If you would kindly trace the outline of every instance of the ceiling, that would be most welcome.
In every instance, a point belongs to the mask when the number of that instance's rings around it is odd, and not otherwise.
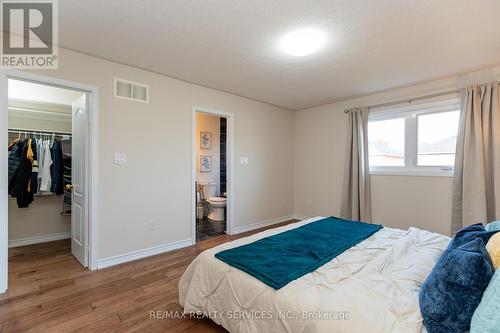
[[[161,73],[177,78],[295,110],[405,85],[421,82],[500,64],[500,0],[278,0],[148,0],[66,0],[59,2],[59,35],[61,46],[93,55]],[[284,35],[298,28],[321,29],[327,36],[326,46],[315,54],[303,57],[295,57],[284,54],[277,44]]]
[[[9,100],[23,101],[47,104],[51,104],[71,106],[74,101],[81,97],[83,93],[81,92],[45,85],[18,80],[13,79],[9,79],[8,84],[8,95]],[[69,112],[71,112],[71,108],[69,108]]]

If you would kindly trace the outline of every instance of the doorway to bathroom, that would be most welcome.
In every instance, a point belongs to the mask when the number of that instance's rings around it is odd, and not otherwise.
[[[221,111],[198,107],[194,107],[193,112],[193,214],[193,241],[197,242],[220,236],[230,232],[232,212],[231,169],[231,143],[232,115]]]

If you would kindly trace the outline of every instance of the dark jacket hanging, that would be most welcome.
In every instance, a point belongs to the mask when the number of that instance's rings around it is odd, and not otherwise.
[[[59,195],[64,194],[63,187],[63,162],[62,149],[61,144],[59,140],[54,140],[51,150],[52,163],[51,168],[51,191]]]
[[[34,138],[31,142],[33,153],[32,171],[30,183],[31,192],[34,194],[37,193],[38,189],[38,163],[37,148],[37,144],[35,139]]]
[[[9,147],[8,168],[8,174],[9,194],[10,192],[11,184],[15,174],[21,162],[22,158],[22,154],[25,143],[25,140],[17,140],[16,142]]]
[[[24,208],[29,206],[33,201],[33,192],[28,190],[28,185],[30,181],[32,172],[32,162],[27,158],[28,146],[28,140],[24,140],[24,143],[22,151],[21,160],[13,178],[11,182],[12,186],[8,189],[11,196],[17,198],[17,203],[19,208]]]

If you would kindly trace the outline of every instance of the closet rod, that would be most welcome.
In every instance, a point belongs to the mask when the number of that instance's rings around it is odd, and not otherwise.
[[[368,106],[369,109],[377,108],[382,107],[386,107],[400,104],[405,103],[411,104],[414,101],[431,98],[443,96],[461,92],[463,90],[461,89],[457,89],[453,90],[439,93],[411,98],[400,100],[394,101],[378,104],[376,104]],[[349,113],[349,110],[345,109],[343,113]]]
[[[8,132],[13,133],[28,133],[26,134],[35,133],[52,134],[61,135],[72,135],[72,132],[56,131],[39,130],[35,129],[30,129],[14,128],[10,128],[9,127]]]

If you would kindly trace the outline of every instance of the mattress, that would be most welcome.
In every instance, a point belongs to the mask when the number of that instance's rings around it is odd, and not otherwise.
[[[318,217],[285,226],[268,230],[209,249],[200,254],[189,266],[179,282],[179,301],[186,314],[205,315],[231,332],[361,332],[423,332],[423,323],[418,302],[418,293],[421,285],[450,241],[449,237],[414,228],[405,231],[386,227],[314,271],[291,282],[281,289],[275,290],[250,275],[215,258],[216,253],[313,222],[324,217]]]

